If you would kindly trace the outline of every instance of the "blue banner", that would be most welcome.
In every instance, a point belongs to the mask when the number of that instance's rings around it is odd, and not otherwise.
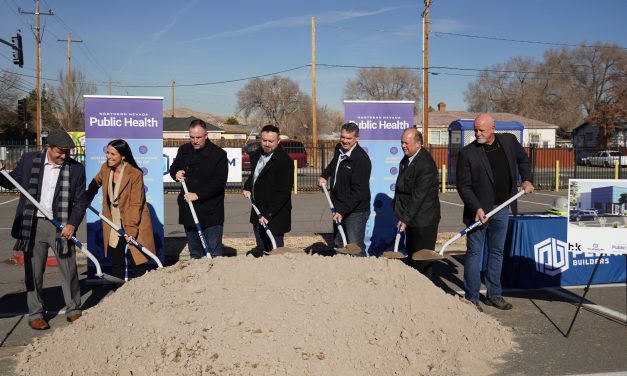
[[[163,99],[159,97],[127,97],[85,96],[86,175],[88,184],[99,171],[106,158],[106,146],[112,139],[123,138],[129,145],[136,161],[143,172],[146,199],[150,211],[156,250],[152,250],[163,262],[164,256],[164,198],[162,173],[163,165],[162,113]],[[110,264],[104,256],[102,228],[103,224],[98,216],[88,210],[86,215],[88,243],[88,248],[98,259],[104,269],[108,269]],[[99,211],[102,207],[102,195],[100,191],[91,204]],[[94,277],[94,266],[90,265],[88,272],[90,278]]]
[[[371,214],[366,227],[365,245],[369,255],[379,256],[382,252],[392,249],[396,232],[396,219],[392,209],[391,202],[394,195],[395,184],[398,174],[399,164],[404,155],[400,145],[403,130],[413,126],[413,101],[345,101],[345,122],[355,122],[360,128],[359,143],[369,156],[372,164],[370,187],[372,200],[371,205]]]
[[[590,278],[599,254],[580,252],[569,248],[567,242],[567,217],[555,217],[526,215],[524,216],[510,217],[508,236],[506,243],[502,278],[511,285],[523,288],[536,288],[558,286],[586,285]],[[599,267],[592,283],[596,284],[624,282],[626,277],[625,257],[621,255],[611,255],[605,254],[601,256]]]

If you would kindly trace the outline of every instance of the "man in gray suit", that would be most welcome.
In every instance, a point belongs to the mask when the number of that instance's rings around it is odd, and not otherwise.
[[[396,182],[394,199],[392,204],[395,215],[398,219],[397,226],[401,231],[405,231],[407,252],[409,257],[408,262],[414,266],[429,278],[431,273],[431,262],[425,261],[412,262],[411,257],[414,252],[423,249],[434,250],[437,237],[440,214],[440,206],[438,194],[438,170],[432,157],[426,149],[422,148],[423,140],[422,133],[415,128],[408,128],[403,133],[401,141],[404,156],[400,164],[400,171]]]

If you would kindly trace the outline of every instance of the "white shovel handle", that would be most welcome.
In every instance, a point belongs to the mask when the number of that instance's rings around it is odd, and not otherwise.
[[[322,187],[332,213],[332,215],[335,215],[336,211],[334,207],[328,191],[326,185],[322,185]],[[343,248],[347,246],[347,240],[343,227],[340,222],[336,220],[336,224],[338,228],[338,232],[339,232],[342,239],[343,244]]]
[[[212,257],[209,251],[208,246],[201,227],[194,207],[191,201],[186,200],[189,206],[198,234],[207,258],[212,259]],[[185,194],[189,193],[185,180],[181,180],[181,183],[184,190]]]
[[[51,213],[46,209],[15,180],[5,169],[0,171],[3,175],[8,180],[39,210],[42,214],[58,228],[62,228],[63,224],[59,223],[56,219],[54,219]],[[92,262],[96,268],[96,277],[103,278],[104,274],[101,269],[100,264],[94,255],[74,236],[72,236],[71,240]]]
[[[106,223],[113,229],[121,235],[127,237],[127,236],[131,238],[131,242],[135,247],[139,249],[145,254],[154,260],[159,268],[163,267],[162,263],[156,255],[141,244],[136,240],[129,235],[114,223],[101,213],[91,206],[88,207],[96,214]]]
[[[482,224],[481,220],[478,220],[466,228],[462,230],[450,239],[445,243],[439,252],[442,257],[445,249],[451,244],[474,229]],[[486,219],[488,219],[507,206],[520,197],[526,193],[522,188],[518,193],[507,200],[486,214]]]
[[[267,225],[268,224],[263,223],[264,230],[265,230],[271,242],[273,250],[277,248],[275,239],[271,231]],[[260,212],[256,205],[251,201],[253,200],[249,198],[250,201],[253,208],[256,213],[258,218],[261,220],[262,216]]]

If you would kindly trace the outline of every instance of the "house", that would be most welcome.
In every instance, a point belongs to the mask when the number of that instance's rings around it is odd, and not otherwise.
[[[518,122],[524,126],[523,135],[523,146],[528,146],[532,145],[544,147],[555,147],[556,143],[556,132],[559,127],[555,125],[513,114],[505,113],[490,113],[496,121],[503,122]],[[428,116],[429,128],[428,143],[432,145],[447,145],[449,138],[449,125],[457,120],[472,119],[476,118],[480,113],[460,111],[446,111],[446,105],[443,101],[438,104],[438,110],[430,112]],[[422,120],[420,116],[414,116],[414,123],[418,128],[422,128]]]
[[[598,137],[599,127],[594,123],[585,122],[573,130],[572,142],[575,147],[585,148],[588,147],[598,147]],[[627,122],[623,122],[615,125],[611,139],[611,146],[616,147],[627,147]]]
[[[193,116],[187,117],[163,117],[163,139],[182,139],[186,140],[189,139],[188,129],[191,121],[199,119]],[[208,139],[221,139],[222,137],[223,129],[207,122]]]

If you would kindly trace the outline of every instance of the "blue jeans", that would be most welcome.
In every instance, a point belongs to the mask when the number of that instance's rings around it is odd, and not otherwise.
[[[467,236],[467,249],[464,264],[464,279],[465,299],[475,302],[479,300],[480,296],[481,278],[481,267],[482,253],[485,241],[488,240],[487,254],[483,257],[487,257],[487,266],[484,274],[485,282],[487,289],[487,296],[492,297],[501,296],[502,292],[500,280],[503,260],[503,253],[507,232],[509,216],[508,208],[504,208],[491,217],[487,224],[470,232]]]
[[[203,228],[203,233],[210,253],[212,257],[222,256],[222,245],[223,225],[212,226]],[[190,258],[199,259],[206,256],[196,227],[185,226],[190,256]]]
[[[256,247],[251,251],[258,256],[263,256],[264,252],[268,252],[272,250],[272,244],[270,239],[265,230],[258,224],[253,224],[253,228],[255,236],[256,242]],[[284,246],[284,234],[273,234],[277,248]]]
[[[370,215],[370,211],[360,211],[358,212],[353,212],[344,217],[343,218],[341,224],[345,232],[347,240],[347,243],[359,245],[362,251],[358,256],[364,256],[365,245],[364,241],[366,225]],[[341,236],[337,228],[337,226],[334,222],[334,243],[336,248],[340,248],[344,246]]]

